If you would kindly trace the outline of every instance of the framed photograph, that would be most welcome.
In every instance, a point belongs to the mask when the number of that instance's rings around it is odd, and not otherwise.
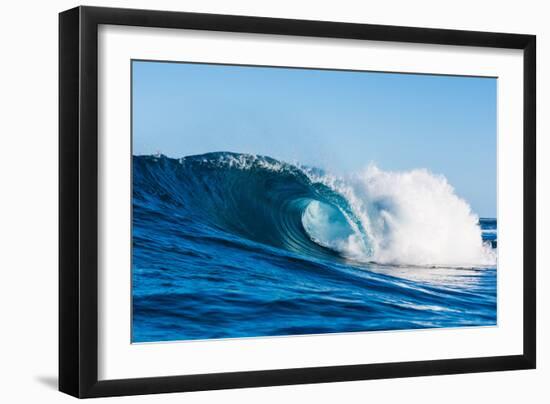
[[[60,246],[59,390],[79,398],[478,372],[536,368],[535,263],[535,35],[526,35],[174,12],[80,7],[60,13]]]

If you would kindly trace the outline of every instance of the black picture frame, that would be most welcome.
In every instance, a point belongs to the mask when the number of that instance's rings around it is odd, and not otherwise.
[[[176,12],[89,7],[77,7],[59,14],[59,391],[81,398],[283,385],[494,371],[535,368],[536,364],[536,152],[536,36],[526,35],[299,20]],[[188,375],[99,381],[98,376],[98,103],[98,28],[100,24],[187,29],[349,39],[518,49],[523,50],[524,69],[523,112],[524,171],[523,210],[524,225],[523,300],[523,351],[521,355],[338,366]]]

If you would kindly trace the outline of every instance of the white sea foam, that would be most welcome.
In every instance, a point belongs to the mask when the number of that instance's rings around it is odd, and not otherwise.
[[[399,172],[384,171],[372,165],[362,172],[346,179],[323,175],[309,175],[313,182],[322,182],[345,197],[362,226],[363,230],[360,235],[356,229],[343,243],[341,236],[335,244],[340,251],[351,258],[393,265],[442,266],[492,266],[496,264],[496,252],[483,242],[478,217],[471,209],[468,203],[457,195],[444,176],[434,174],[424,169]]]

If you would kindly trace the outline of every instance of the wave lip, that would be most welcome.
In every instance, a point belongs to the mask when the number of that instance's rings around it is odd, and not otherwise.
[[[134,201],[147,200],[186,217],[192,222],[200,221],[221,232],[317,259],[345,260],[350,259],[360,262],[375,262],[396,265],[486,266],[496,264],[496,252],[483,242],[478,219],[465,201],[459,198],[444,177],[434,175],[426,170],[414,170],[407,172],[386,172],[372,166],[360,173],[345,178],[333,176],[321,170],[282,162],[270,157],[226,152],[217,152],[174,159],[162,156],[134,156]]]

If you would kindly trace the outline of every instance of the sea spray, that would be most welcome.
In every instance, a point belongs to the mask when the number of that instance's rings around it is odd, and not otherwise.
[[[496,264],[496,255],[490,246],[483,243],[478,217],[464,199],[460,198],[444,176],[434,174],[425,169],[397,172],[384,171],[371,164],[365,171],[353,177],[352,182],[358,198],[364,201],[364,205],[369,212],[371,241],[374,246],[373,260],[381,263],[419,265],[450,266],[480,266]]]
[[[344,196],[355,216],[360,219],[365,234],[360,234],[356,231],[343,237],[341,231],[335,233],[335,240],[326,239],[330,232],[325,229],[329,224],[326,218],[336,216],[323,211],[331,209],[314,201],[303,218],[306,229],[313,239],[338,250],[344,255],[354,260],[395,265],[475,267],[496,265],[496,253],[488,244],[483,242],[478,217],[471,209],[468,203],[457,195],[444,176],[434,174],[425,169],[417,169],[400,172],[384,171],[371,163],[364,171],[344,177],[339,177],[304,168],[313,183],[322,183]]]

